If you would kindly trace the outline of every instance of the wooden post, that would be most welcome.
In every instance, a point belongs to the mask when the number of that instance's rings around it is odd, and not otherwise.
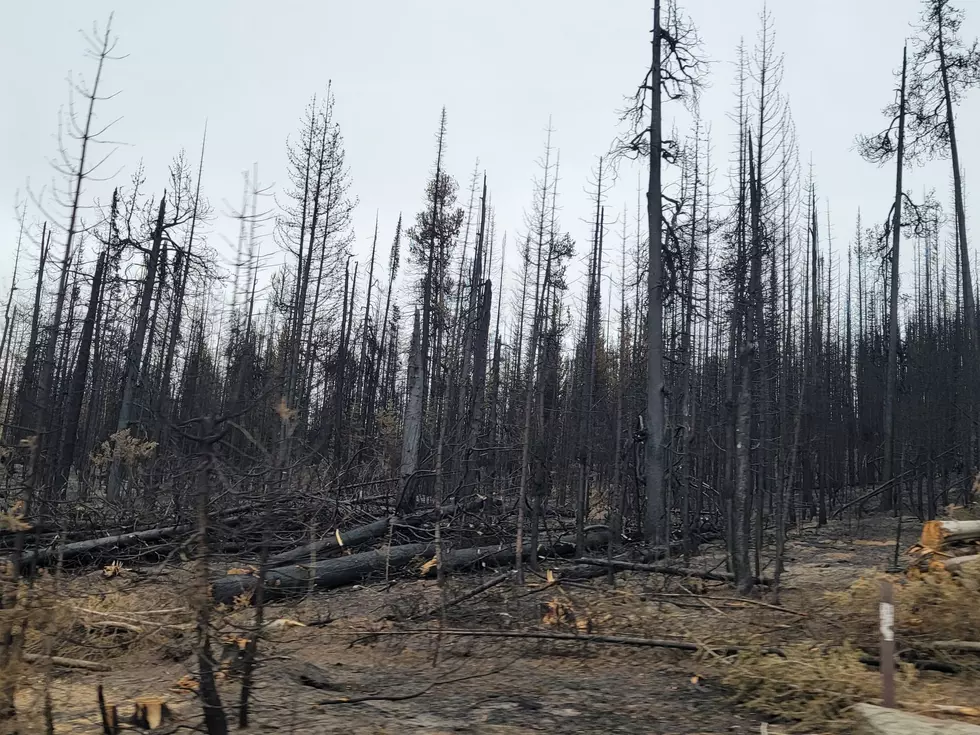
[[[883,706],[890,708],[895,708],[894,661],[894,615],[893,590],[892,583],[888,580],[883,580],[881,584],[881,599],[879,611],[881,638],[880,647],[880,668],[882,679],[882,694]]]

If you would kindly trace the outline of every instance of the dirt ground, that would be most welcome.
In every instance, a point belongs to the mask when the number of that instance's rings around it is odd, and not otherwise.
[[[740,601],[726,584],[622,572],[613,590],[604,579],[549,585],[545,579],[531,578],[523,590],[506,583],[447,610],[445,618],[417,616],[440,600],[436,583],[420,579],[381,581],[318,594],[302,602],[269,606],[266,618],[305,621],[305,627],[287,627],[262,641],[250,730],[262,732],[301,733],[468,733],[483,735],[530,732],[673,734],[762,732],[762,720],[736,708],[715,675],[724,662],[709,653],[582,642],[440,635],[438,629],[573,632],[691,641],[706,648],[720,644],[777,645],[805,639],[834,640],[833,611],[822,594],[845,587],[862,574],[889,565],[896,528],[892,518],[876,518],[859,525],[840,522],[795,534],[787,549],[788,567],[778,607],[766,598]],[[190,731],[200,724],[200,705],[193,691],[177,685],[195,667],[191,645],[178,632],[170,642],[146,641],[63,653],[92,659],[100,655],[112,669],[104,674],[56,668],[52,673],[51,695],[57,733],[101,733],[95,688],[102,683],[107,701],[128,717],[135,697],[162,695],[174,717],[164,732]],[[150,591],[155,584],[172,592],[177,583],[166,578],[134,579],[126,573],[108,581],[89,574],[86,591],[110,602],[113,589],[129,585],[150,607],[160,604]],[[233,729],[240,687],[232,665],[219,690]],[[214,622],[225,636],[244,629],[252,615],[248,610],[219,615]],[[445,594],[449,599],[497,574],[497,569],[452,579]],[[720,563],[722,549],[710,545],[691,564],[710,570]],[[25,692],[20,698],[21,712],[41,707],[35,693]],[[913,541],[919,528],[905,526],[903,548]],[[770,734],[782,731],[776,725],[766,725]],[[408,635],[405,631],[422,628],[428,632]]]

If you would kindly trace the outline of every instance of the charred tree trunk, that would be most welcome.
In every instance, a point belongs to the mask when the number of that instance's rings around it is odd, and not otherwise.
[[[87,378],[97,313],[103,290],[102,286],[108,253],[104,251],[99,255],[93,278],[89,300],[82,328],[76,361],[69,386],[67,408],[65,414],[63,436],[58,459],[55,490],[60,495],[66,485],[74,459],[82,406]]]
[[[662,40],[660,0],[655,0],[651,66],[649,77],[651,103],[649,137],[649,176],[647,196],[647,209],[649,244],[648,264],[647,371],[646,390],[647,434],[645,448],[646,513],[644,527],[644,537],[649,544],[662,545],[669,542],[669,516],[667,510],[667,497],[664,479],[664,450],[665,426],[663,352],[663,310],[662,201],[661,162],[663,152],[661,106],[661,46]]]
[[[897,398],[899,328],[898,324],[899,270],[902,219],[903,177],[905,133],[907,53],[906,48],[903,54],[897,146],[895,196],[892,215],[892,245],[890,269],[889,319],[888,332],[888,351],[883,423],[884,429],[884,463],[882,482],[889,482],[894,478],[895,424],[895,409]],[[887,489],[881,496],[882,510],[891,510],[895,504],[895,492]]]
[[[399,495],[396,507],[398,513],[409,511],[415,506],[418,464],[423,418],[423,407],[422,396],[423,386],[420,323],[420,315],[416,309],[408,365],[408,395],[404,414],[403,433],[399,486]]]
[[[164,223],[166,204],[165,194],[161,197],[156,224],[153,232],[150,252],[147,257],[146,271],[142,286],[142,291],[135,326],[126,353],[122,395],[117,425],[117,433],[128,431],[133,420],[136,398],[140,380],[142,350],[147,332],[150,309],[165,228]],[[107,489],[107,497],[111,502],[117,499],[122,483],[122,469],[119,453],[114,451]]]

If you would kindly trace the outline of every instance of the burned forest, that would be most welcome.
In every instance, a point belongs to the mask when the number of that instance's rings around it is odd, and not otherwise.
[[[454,89],[445,88],[445,107],[388,110],[392,128],[406,115],[427,120],[425,185],[389,207],[358,181],[363,152],[345,135],[358,123],[358,94],[334,68],[295,105],[291,129],[271,129],[279,159],[246,164],[232,191],[212,160],[228,132],[192,108],[158,112],[200,121],[200,134],[162,160],[116,167],[129,90],[116,87],[116,74],[144,54],[121,9],[82,33],[66,100],[43,100],[56,143],[47,186],[24,183],[1,232],[0,297],[0,733],[208,732],[589,733],[856,732],[888,716],[980,733],[980,320],[967,182],[980,61],[969,2],[917,0],[896,37],[879,32],[861,64],[888,71],[888,83],[863,90],[880,115],[856,125],[829,100],[851,136],[835,162],[821,162],[794,119],[789,67],[818,61],[781,43],[782,5],[752,8],[754,34],[729,47],[710,48],[699,28],[707,3],[654,0],[649,12],[612,5],[602,13],[627,26],[643,60],[632,77],[606,80],[622,100],[601,149],[571,150],[560,120],[505,113],[538,134],[532,179],[486,160],[458,171],[458,155],[481,156],[481,136],[454,119]],[[821,171],[842,162],[852,170],[875,170],[886,185],[861,208],[822,183]]]

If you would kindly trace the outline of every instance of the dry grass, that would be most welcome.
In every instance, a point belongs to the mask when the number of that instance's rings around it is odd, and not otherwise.
[[[866,647],[876,645],[878,638],[878,605],[881,579],[889,579],[893,582],[896,615],[895,632],[900,645],[918,646],[935,641],[962,640],[980,640],[980,616],[975,615],[980,596],[980,564],[965,565],[955,576],[936,564],[925,574],[913,568],[907,577],[886,576],[881,574],[862,577],[845,591],[828,595],[839,614],[839,619],[855,642]]]
[[[29,584],[21,580],[17,607],[0,612],[0,621],[17,623],[17,634],[22,631],[23,651],[32,654],[51,655],[107,665],[112,672],[142,670],[137,679],[106,694],[113,704],[130,707],[133,697],[146,696],[148,686],[153,694],[159,696],[159,672],[166,670],[172,688],[194,651],[196,588],[187,569],[172,569],[161,575],[110,565],[103,570],[72,576],[43,571]],[[46,695],[53,699],[53,716],[58,722],[57,732],[72,732],[95,713],[94,678],[90,673],[38,663],[29,665],[16,661],[0,673],[0,685],[11,681],[16,689],[17,724],[23,733],[44,732],[43,707]],[[253,611],[226,610],[215,615],[215,622],[224,626],[236,618],[247,626]],[[69,713],[85,712],[79,721],[64,731]],[[97,682],[111,675],[99,674]]]
[[[907,578],[876,573],[863,576],[845,590],[824,594],[835,613],[840,645],[819,644],[808,641],[784,647],[786,658],[745,654],[737,658],[723,680],[733,689],[738,704],[793,723],[793,730],[809,732],[849,732],[854,725],[849,707],[861,701],[878,702],[882,691],[879,671],[859,662],[863,651],[875,651],[880,639],[878,612],[881,579],[893,581],[896,616],[895,632],[898,648],[918,651],[921,658],[933,658],[961,666],[962,672],[955,677],[929,672],[917,673],[912,664],[902,663],[896,678],[896,698],[903,708],[932,714],[936,704],[969,705],[976,701],[980,693],[976,654],[931,651],[929,643],[942,640],[980,640],[980,620],[975,613],[980,597],[980,564],[955,575],[935,566],[926,574],[913,570]]]
[[[101,572],[81,576],[58,586],[50,578],[39,598],[47,610],[47,618],[32,625],[26,641],[26,650],[39,653],[48,645],[57,655],[99,661],[109,660],[140,650],[160,651],[167,657],[183,656],[194,624],[185,583],[138,581],[124,570],[108,578]]]
[[[851,645],[823,648],[805,643],[784,648],[785,657],[742,654],[735,661],[722,681],[733,690],[735,698],[742,706],[791,723],[790,730],[796,732],[850,732],[854,724],[848,709],[859,702],[877,701],[881,688],[879,673],[859,662],[861,651]],[[930,701],[934,684],[921,682],[912,665],[903,665],[896,677],[897,698],[904,703]]]
[[[785,721],[791,729],[809,732],[849,732],[852,704],[880,698],[879,672],[859,662],[861,649],[874,650],[878,640],[879,575],[870,572],[887,554],[881,553],[895,532],[882,526],[871,539],[854,540],[836,528],[793,540],[793,561],[780,605],[738,598],[728,586],[693,579],[629,573],[618,575],[613,589],[603,581],[561,583],[530,575],[528,587],[501,585],[445,612],[446,627],[563,630],[693,641],[707,649],[719,645],[779,646],[787,657],[684,652],[520,641],[484,643],[477,639],[441,640],[435,636],[361,636],[369,631],[390,631],[404,626],[438,628],[440,617],[407,619],[437,604],[440,596],[434,581],[417,579],[396,584],[367,584],[267,606],[266,619],[292,618],[312,625],[263,637],[259,656],[266,664],[256,702],[257,715],[281,719],[282,701],[303,709],[323,694],[283,676],[287,659],[309,661],[325,668],[343,693],[408,690],[427,676],[437,651],[442,666],[490,667],[483,658],[521,652],[528,660],[514,664],[521,691],[540,685],[539,695],[561,709],[595,687],[605,692],[612,712],[637,707],[639,733],[655,712],[685,706],[693,701],[690,717],[731,721],[752,711]],[[193,653],[193,588],[189,570],[171,570],[162,576],[126,569],[36,582],[27,651],[109,662],[114,670],[103,678],[114,703],[147,694],[147,686],[173,685],[187,670],[186,657]],[[936,571],[909,579],[895,579],[898,648],[918,647],[934,639],[980,639],[980,622],[974,614],[980,590],[980,567],[957,577]],[[938,702],[961,706],[978,701],[978,678],[917,671],[905,665],[897,677],[900,704],[921,711]],[[94,693],[70,688],[97,679],[86,672],[56,671],[52,684],[56,712],[67,718],[83,701],[87,712],[93,711]],[[488,690],[509,693],[511,685],[502,677],[456,688],[441,717],[452,723],[484,699]],[[218,609],[212,619],[218,643],[224,634],[251,635],[253,609]],[[23,689],[23,712],[32,711],[44,686],[36,666]],[[390,719],[401,722],[406,713],[429,718],[439,699],[405,703]],[[192,723],[200,711],[191,693],[169,693]],[[472,575],[452,576],[446,596],[450,598],[478,583]],[[723,550],[708,546],[693,564],[710,570]],[[650,684],[620,701],[617,697],[624,677]],[[309,732],[323,733],[326,713],[311,710]],[[354,727],[346,732],[373,732],[378,711],[364,709],[365,730]],[[746,712],[736,713],[723,700],[722,681]],[[222,683],[226,705],[237,697],[236,680]],[[582,714],[595,708],[595,696],[581,697]],[[335,715],[346,727],[357,712],[346,710]],[[334,618],[329,626],[311,623]]]
[[[861,702],[880,702],[881,682],[879,671],[860,662],[862,650],[850,644],[821,646],[802,643],[782,648],[786,657],[743,654],[736,658],[722,681],[733,691],[735,701],[741,706],[787,723],[790,732],[825,733],[854,732],[856,721],[852,706]],[[951,716],[958,706],[974,704],[980,689],[980,679],[968,674],[952,677],[932,672],[919,672],[911,663],[901,663],[896,673],[896,700],[902,709],[935,716],[939,705],[947,705]]]

